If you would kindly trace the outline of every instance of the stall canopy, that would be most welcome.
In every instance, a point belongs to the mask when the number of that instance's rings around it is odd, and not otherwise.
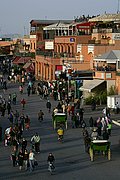
[[[82,86],[78,89],[81,91],[86,91],[90,92],[94,89],[100,85],[102,86],[102,83],[106,82],[103,80],[95,79],[93,80],[84,80],[83,82],[83,86]]]
[[[13,64],[18,64],[16,65],[23,64],[24,64],[31,60],[31,57],[24,57],[16,56],[14,60],[13,59]]]
[[[31,62],[27,62],[23,67],[26,71],[27,72],[34,72],[35,70],[34,64]]]

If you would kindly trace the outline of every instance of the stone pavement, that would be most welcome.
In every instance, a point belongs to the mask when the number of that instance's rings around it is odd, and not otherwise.
[[[119,143],[120,133],[120,128],[114,125],[113,126],[112,136],[110,137],[112,153],[112,160],[108,161],[107,159],[102,156],[97,156],[94,162],[91,162],[88,154],[85,153],[83,140],[82,135],[82,131],[80,128],[72,129],[70,124],[70,120],[68,120],[68,130],[65,130],[64,142],[60,144],[57,140],[57,135],[55,129],[54,131],[52,125],[51,114],[46,109],[46,100],[40,100],[39,96],[35,95],[27,96],[26,89],[24,95],[20,95],[18,89],[18,85],[10,84],[8,90],[5,94],[5,98],[7,99],[9,93],[17,92],[17,105],[13,106],[13,110],[17,109],[20,113],[23,112],[20,103],[21,96],[25,98],[27,102],[26,107],[24,113],[29,115],[31,120],[31,126],[29,131],[24,131],[24,137],[26,137],[28,141],[28,149],[31,149],[30,139],[36,131],[41,137],[41,147],[40,145],[41,152],[40,154],[36,154],[36,158],[38,162],[38,167],[36,167],[35,171],[31,173],[28,170],[27,172],[23,170],[19,172],[18,166],[13,168],[10,158],[11,147],[4,147],[3,141],[0,145],[0,179],[7,180],[7,179],[16,180],[30,180],[34,179],[46,180],[50,179],[55,180],[80,180],[78,179],[86,180],[90,179],[105,180],[115,180],[120,178],[119,163],[120,165],[120,147]],[[52,152],[55,156],[56,162],[55,160],[55,165],[56,169],[55,170],[54,175],[50,175],[46,168],[48,168],[47,161],[48,152]],[[85,107],[85,113],[84,118],[87,123],[91,115],[95,118],[101,115],[101,109],[96,109],[98,110],[92,112],[89,108]],[[10,125],[7,118],[7,113],[5,117],[6,118],[0,117],[0,123],[4,129]],[[45,114],[43,123],[38,122],[37,118],[37,114],[41,108]],[[52,108],[58,103],[50,98],[50,100],[52,103]],[[112,114],[112,118],[119,118],[119,115],[113,116]],[[1,90],[0,94],[3,94]]]

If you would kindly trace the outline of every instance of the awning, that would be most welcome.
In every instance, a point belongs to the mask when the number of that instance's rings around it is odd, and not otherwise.
[[[32,62],[28,62],[22,67],[28,72],[34,72],[35,70],[34,64]]]
[[[104,80],[92,79],[94,80],[84,80],[83,82],[83,86],[82,86],[78,89],[81,91],[85,91],[92,92],[90,91],[104,82]]]
[[[16,65],[20,64],[24,64],[31,60],[31,57],[17,57],[13,60],[13,64],[18,64]]]

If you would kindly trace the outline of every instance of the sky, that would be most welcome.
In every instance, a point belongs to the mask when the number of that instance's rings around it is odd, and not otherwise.
[[[73,20],[74,18],[75,17],[83,15],[87,16],[88,14],[91,16],[93,15],[104,14],[105,12],[110,13],[116,13],[118,9],[120,2],[120,0],[0,0],[0,35],[7,34],[19,34],[24,35],[29,34],[30,25],[30,21],[35,19],[39,20],[43,20],[48,19],[46,20],[53,19],[68,19]]]

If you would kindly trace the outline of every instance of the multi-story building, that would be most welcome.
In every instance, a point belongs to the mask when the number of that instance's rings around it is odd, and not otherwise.
[[[30,34],[31,40],[31,50],[33,53],[36,49],[36,77],[44,79],[43,75],[47,72],[46,68],[50,70],[48,72],[53,74],[51,77],[51,74],[44,76],[52,80],[50,77],[55,78],[55,74],[56,66],[59,65],[63,65],[63,60],[65,62],[64,63],[71,64],[73,69],[79,70],[80,69],[84,69],[83,61],[83,60],[82,56],[79,56],[79,51],[77,54],[77,44],[81,43],[87,44],[88,42],[91,38],[91,28],[94,23],[86,23],[88,24],[81,22],[77,23],[72,21],[65,20],[61,20],[56,23],[52,24],[49,23],[53,23],[53,21],[43,21],[47,23],[51,25],[45,26],[41,25],[43,29],[38,28],[38,27],[39,26],[34,24],[34,28],[32,27],[30,28],[35,30],[31,30],[31,36]],[[86,69],[90,69],[89,61],[85,61],[85,65]],[[37,34],[41,34],[39,33],[41,32],[37,33],[37,30],[42,32],[41,33],[42,38],[40,40],[37,35]],[[32,25],[31,26],[33,26],[33,22],[35,22],[36,21],[31,21]],[[81,67],[78,66],[79,62]]]
[[[95,25],[92,30],[92,32],[91,39],[87,45],[83,44],[79,45],[80,50],[80,54],[81,54],[83,58],[89,59],[91,70],[92,68],[95,73],[95,77],[94,75],[95,83],[93,83],[93,90],[96,82],[96,79],[101,80],[98,82],[102,83],[105,80],[107,89],[108,91],[111,86],[115,86],[118,93],[120,93],[120,88],[119,81],[120,83],[119,73],[119,69],[117,65],[119,61],[118,55],[117,55],[120,49],[120,14],[106,14],[90,19],[89,22],[93,23],[94,21]],[[86,87],[89,87],[89,82],[85,83],[85,87],[83,84],[82,90],[86,89]],[[109,54],[109,58],[106,60],[104,57]],[[109,67],[106,72],[106,69],[100,67]],[[117,60],[114,60],[116,56]],[[91,91],[91,89],[86,90]]]
[[[36,64],[35,69],[36,77],[40,79],[51,80],[55,79],[55,71],[61,67],[62,67],[63,63],[69,65],[72,69],[77,70],[91,70],[95,71],[95,79],[102,79],[110,82],[110,75],[107,79],[100,75],[99,69],[96,68],[96,63],[95,59],[99,56],[99,57],[103,54],[113,50],[120,50],[120,14],[104,14],[104,15],[88,19],[90,21],[78,22],[70,21],[66,22],[60,21],[54,22],[56,21],[31,21],[31,51],[36,53]],[[119,78],[118,73],[116,76],[116,71],[114,71],[111,76],[114,81],[113,85],[117,83],[118,87]],[[97,63],[98,67],[101,63],[101,60]]]

